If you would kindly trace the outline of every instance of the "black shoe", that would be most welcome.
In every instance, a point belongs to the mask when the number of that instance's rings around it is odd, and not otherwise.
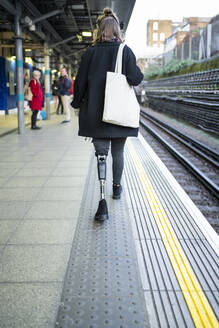
[[[120,199],[122,191],[122,186],[119,184],[113,184],[113,199]]]
[[[103,221],[107,219],[108,219],[108,211],[107,204],[105,199],[101,199],[103,200],[100,200],[99,205],[97,211],[95,215],[95,220],[99,221]]]
[[[60,123],[66,123],[70,122],[70,120],[64,120]]]
[[[32,130],[37,130],[41,129],[41,127],[35,126],[31,127]]]

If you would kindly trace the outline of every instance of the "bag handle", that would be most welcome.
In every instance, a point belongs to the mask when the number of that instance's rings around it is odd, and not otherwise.
[[[123,49],[125,45],[124,43],[123,43],[119,45],[119,47],[117,55],[116,63],[115,68],[115,72],[121,74],[122,74],[122,61]]]

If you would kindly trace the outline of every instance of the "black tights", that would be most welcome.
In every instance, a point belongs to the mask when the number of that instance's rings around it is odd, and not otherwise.
[[[31,122],[31,126],[32,128],[36,126],[36,122],[37,118],[38,110],[32,110]]]
[[[121,138],[105,139],[93,138],[93,143],[95,148],[96,156],[99,155],[108,155],[109,148],[110,146],[110,141],[111,143],[111,152],[113,161],[112,165],[113,173],[113,183],[118,184],[120,184],[124,166],[124,148],[126,140],[126,138]]]

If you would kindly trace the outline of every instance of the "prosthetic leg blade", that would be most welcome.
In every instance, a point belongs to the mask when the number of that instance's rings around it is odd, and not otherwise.
[[[103,221],[107,219],[108,219],[108,212],[107,203],[105,198],[105,194],[106,174],[106,155],[98,155],[97,158],[98,173],[98,177],[100,182],[100,198],[99,205],[97,211],[95,215],[95,220],[99,221]]]

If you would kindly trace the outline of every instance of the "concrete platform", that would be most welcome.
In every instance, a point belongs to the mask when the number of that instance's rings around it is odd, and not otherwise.
[[[0,328],[14,327],[19,328],[45,328],[54,326],[63,286],[63,282],[69,257],[73,239],[92,150],[92,144],[77,136],[77,118],[73,116],[73,121],[69,124],[59,124],[64,117],[53,115],[51,121],[42,121],[37,124],[43,128],[38,131],[31,131],[28,127],[25,136],[20,136],[14,133],[0,138],[0,288]]]
[[[17,108],[8,111],[8,114],[6,115],[4,110],[0,110],[0,137],[11,133],[12,132],[16,132],[18,127],[17,118]],[[29,127],[31,123],[31,117],[32,113],[28,105],[28,101],[25,101],[24,108],[24,118],[26,127]],[[52,116],[55,113],[56,109],[55,101],[53,99],[50,103],[50,112]],[[61,116],[64,120],[65,116],[65,115]]]
[[[139,133],[139,138],[129,138],[125,150],[125,168],[122,182],[124,189],[120,202],[112,199],[111,172],[110,155],[108,159],[107,196],[110,219],[101,224],[94,222],[93,217],[98,203],[99,187],[92,144],[77,136],[77,120],[74,116],[72,123],[62,125],[58,116],[54,116],[51,121],[41,122],[43,129],[38,131],[28,130],[25,136],[9,135],[0,140],[0,328],[12,327],[17,328],[87,328],[119,327],[123,328],[214,327],[218,327],[218,259],[219,249],[218,236],[165,166]]]

